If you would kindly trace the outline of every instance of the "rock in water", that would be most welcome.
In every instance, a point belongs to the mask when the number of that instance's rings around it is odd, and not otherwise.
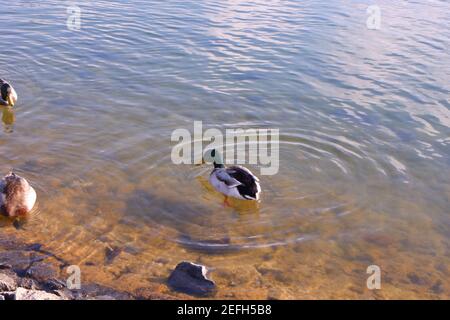
[[[107,265],[111,264],[114,260],[122,251],[122,249],[118,247],[112,247],[108,246],[105,250],[105,264]]]
[[[216,286],[214,282],[206,277],[207,269],[205,266],[200,265],[189,262],[182,262],[177,265],[175,269],[171,274],[168,281],[169,286],[174,290],[189,294],[203,296],[208,295],[214,293]]]
[[[28,268],[25,274],[29,277],[41,282],[46,280],[48,279],[55,278],[57,274],[54,268],[50,264],[42,262],[37,262],[39,263],[35,263],[30,267]]]

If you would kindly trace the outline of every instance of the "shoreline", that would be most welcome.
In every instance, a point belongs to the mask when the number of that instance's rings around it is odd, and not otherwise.
[[[118,290],[96,283],[91,282],[81,285],[80,289],[68,289],[67,284],[67,279],[71,276],[67,271],[68,263],[51,252],[45,250],[41,244],[34,243],[32,244],[22,243],[15,239],[9,239],[0,241],[0,300],[144,300],[174,300],[178,299],[174,296],[154,292],[149,288],[143,288],[132,293]]]

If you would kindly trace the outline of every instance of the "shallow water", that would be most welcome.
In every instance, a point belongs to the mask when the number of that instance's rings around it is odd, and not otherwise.
[[[319,1],[142,1],[77,1],[82,11],[80,32],[67,29],[67,4],[59,1],[10,1],[0,4],[0,76],[12,82],[20,97],[15,110],[2,108],[3,129],[0,133],[0,173],[13,169],[30,180],[38,193],[38,206],[17,229],[10,221],[0,220],[0,242],[14,236],[30,243],[37,242],[64,259],[81,267],[83,281],[94,281],[132,293],[145,286],[155,291],[177,295],[165,286],[165,280],[178,261],[189,260],[210,266],[218,287],[217,298],[450,298],[450,210],[450,93],[449,18],[450,5],[445,1],[376,1],[381,9],[381,30],[368,30],[366,8],[373,2]],[[193,131],[193,121],[203,121],[204,128],[280,128],[280,169],[277,175],[260,177],[264,193],[259,204],[231,200],[230,208],[223,205],[223,197],[214,192],[207,182],[209,167],[172,164],[170,133],[179,127]],[[382,290],[368,290],[366,268],[375,263],[382,271]],[[258,165],[247,166],[259,174]]]

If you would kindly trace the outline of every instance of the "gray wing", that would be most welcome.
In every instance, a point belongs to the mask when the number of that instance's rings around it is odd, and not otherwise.
[[[242,184],[241,183],[241,182],[234,178],[229,175],[226,170],[222,169],[223,170],[217,170],[216,172],[216,176],[219,180],[223,182],[230,188],[236,187]]]

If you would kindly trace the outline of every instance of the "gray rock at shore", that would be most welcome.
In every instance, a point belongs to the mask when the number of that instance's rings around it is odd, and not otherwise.
[[[12,269],[12,265],[8,264],[9,263],[0,262],[0,270]]]
[[[61,297],[51,293],[45,291],[39,290],[30,290],[22,288],[18,288],[15,292],[15,300],[62,300],[62,298]]]
[[[82,290],[69,290],[66,286],[65,282],[59,279],[55,278],[46,279],[46,276],[50,276],[54,275],[54,269],[49,264],[39,264],[29,272],[23,272],[24,275],[22,276],[12,270],[7,268],[0,270],[0,300],[83,300],[87,299],[104,300],[128,300],[134,298],[129,294],[124,292],[120,292],[110,288],[94,284],[88,284],[84,285]],[[31,278],[36,277],[37,279]]]
[[[207,271],[208,271],[205,266],[196,264],[189,262],[184,261],[184,262],[179,263],[169,277],[168,282],[169,286],[174,290],[193,295],[204,296],[210,295],[214,293],[216,289],[216,286],[214,282],[206,277]]]
[[[83,283],[81,290],[72,290],[68,289],[65,281],[59,279],[58,275],[64,266],[69,264],[44,248],[42,244],[24,244],[8,237],[5,241],[0,242],[0,300],[84,300],[88,299],[107,300],[124,300],[135,299],[137,297],[127,292],[119,291],[112,288],[93,283]],[[109,257],[112,261],[116,255],[114,254]],[[61,270],[56,269],[58,263]]]
[[[22,287],[26,289],[30,289],[34,290],[39,289],[39,285],[38,282],[33,279],[24,277],[25,278],[19,278],[17,284],[18,282],[18,287]]]
[[[15,278],[4,273],[0,273],[0,292],[5,291],[14,291],[17,287],[17,282]]]

